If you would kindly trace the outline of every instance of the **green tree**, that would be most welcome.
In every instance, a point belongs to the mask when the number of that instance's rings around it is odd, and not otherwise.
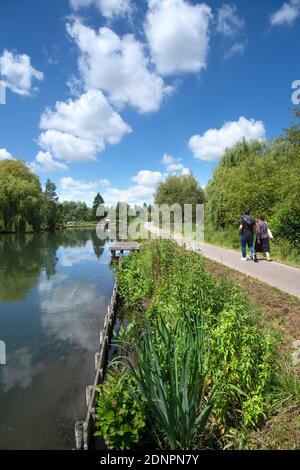
[[[204,189],[200,186],[196,179],[193,175],[172,175],[167,178],[165,182],[160,183],[157,188],[155,195],[155,203],[158,204],[169,204],[167,205],[179,204],[183,207],[184,204],[190,204],[194,205],[199,204],[203,204],[205,201],[205,193]]]
[[[61,214],[58,203],[58,197],[56,191],[56,185],[48,178],[45,185],[44,197],[43,218],[45,224],[50,230],[54,230],[57,223],[61,222]]]
[[[104,204],[104,201],[100,193],[97,193],[96,197],[94,199],[92,210],[92,219],[95,221],[99,220],[102,218],[97,216],[97,210],[99,206]]]
[[[35,230],[39,229],[41,221],[41,209],[43,202],[43,195],[38,177],[32,173],[24,162],[17,160],[5,160],[0,162],[0,230],[10,232],[30,230]]]
[[[172,175],[167,178],[165,182],[160,183],[157,188],[154,199],[156,204],[160,205],[165,204],[171,206],[178,203],[183,209],[184,204],[192,204],[195,218],[195,208],[197,204],[203,204],[206,199],[205,191],[204,190],[193,175]]]
[[[300,109],[298,108],[293,108],[293,114],[296,121],[292,122],[292,123],[290,127],[291,128],[285,129],[285,134],[286,138],[290,144],[297,146],[299,149],[300,143]]]

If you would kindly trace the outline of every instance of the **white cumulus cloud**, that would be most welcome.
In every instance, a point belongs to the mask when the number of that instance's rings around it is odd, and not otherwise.
[[[40,127],[45,130],[39,137],[39,145],[45,150],[50,152],[56,157],[69,162],[83,162],[95,160],[97,152],[104,150],[107,144],[115,144],[119,143],[125,134],[131,132],[131,128],[126,124],[118,113],[114,111],[101,91],[97,90],[91,90],[83,94],[78,99],[65,102],[57,102],[54,111],[48,109],[42,114],[40,122]]]
[[[125,189],[121,189],[112,187],[108,187],[103,195],[104,200],[107,205],[111,206],[115,206],[119,202],[125,202],[131,205],[141,205],[145,202],[148,204],[153,202],[153,196],[155,192],[157,186],[160,182],[164,180],[164,176],[161,172],[155,171],[145,170],[141,170],[131,179],[137,184],[128,187]]]
[[[97,152],[103,150],[104,147],[98,142],[89,140],[64,132],[51,129],[40,134],[38,142],[41,148],[53,153],[56,157],[68,162],[81,163],[96,160],[96,156]]]
[[[34,79],[39,80],[43,80],[43,73],[32,67],[30,57],[26,54],[18,55],[8,51],[9,50],[4,50],[3,54],[0,57],[0,75],[1,75],[6,87],[15,93],[24,96],[30,96],[35,89],[32,83]]]
[[[62,189],[75,189],[80,191],[84,190],[88,190],[97,188],[97,183],[92,182],[90,183],[83,182],[79,180],[76,180],[71,177],[63,177],[65,178],[61,178],[60,182]]]
[[[278,26],[286,24],[288,25],[292,25],[296,19],[300,16],[300,0],[290,0],[290,1],[283,4],[280,8],[280,9],[275,12],[271,15],[270,20],[271,26]]]
[[[158,183],[162,181],[163,177],[164,176],[158,171],[140,170],[137,175],[132,178],[133,181],[137,183],[137,185],[146,187],[155,188]]]
[[[0,161],[3,160],[10,159],[14,159],[14,157],[4,148],[0,148]]]
[[[165,167],[168,173],[169,172],[175,172],[181,170],[183,170],[184,166],[181,162],[181,160],[180,159],[176,159],[172,156],[168,154],[164,154],[163,158],[162,158],[161,162]]]
[[[72,8],[76,11],[82,7],[88,7],[92,5],[95,5],[101,13],[104,16],[110,19],[119,16],[123,16],[131,11],[131,4],[130,0],[70,0],[70,4]]]
[[[253,119],[247,119],[242,116],[236,121],[225,122],[223,126],[219,129],[209,129],[202,135],[195,135],[191,137],[188,144],[196,159],[208,161],[213,161],[219,159],[224,153],[226,149],[233,146],[244,138],[245,140],[249,141],[253,139],[257,139],[261,140],[264,139],[266,134],[265,127],[262,121],[256,121]]]
[[[101,27],[98,32],[84,25],[78,18],[73,23],[67,24],[67,30],[70,36],[75,40],[80,52],[78,63],[79,69],[86,89],[100,89],[107,93],[111,102],[120,107],[127,104],[135,108],[141,113],[157,111],[160,106],[165,95],[171,92],[171,88],[166,86],[162,78],[152,71],[142,43],[135,39],[134,35],[130,34],[120,37],[108,27]]]
[[[61,201],[71,200],[76,201],[82,201],[86,202],[90,207],[98,191],[98,183],[94,182],[86,182],[72,178],[71,176],[60,178],[59,197]]]
[[[152,202],[155,189],[154,187],[145,186],[139,185],[135,185],[137,186],[132,186],[125,189],[112,188],[108,188],[106,192],[103,195],[104,200],[106,205],[115,206],[119,202],[125,202],[131,205],[141,205],[145,202],[148,204]]]
[[[152,59],[156,66],[158,71],[163,75],[169,75],[186,72],[198,72],[206,68],[207,57],[209,46],[209,24],[212,17],[211,9],[206,4],[193,4],[184,0],[148,0],[148,10],[145,25],[145,31],[151,52]]]
[[[42,172],[49,173],[68,170],[68,169],[67,165],[55,160],[51,154],[50,152],[45,152],[39,151],[35,158],[35,161],[30,163],[29,166],[32,171],[37,172]]]

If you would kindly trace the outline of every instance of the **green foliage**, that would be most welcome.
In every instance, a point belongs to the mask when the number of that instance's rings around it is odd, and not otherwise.
[[[60,205],[60,209],[62,216],[63,220],[65,223],[73,221],[74,222],[87,222],[92,220],[92,210],[87,206],[85,202],[65,201]]]
[[[170,206],[178,203],[183,208],[184,204],[191,204],[195,208],[197,204],[203,204],[205,201],[205,192],[201,186],[198,183],[196,179],[193,175],[172,175],[158,185],[155,195],[155,204],[161,205],[166,204]]]
[[[57,223],[62,222],[60,215],[61,215],[58,204],[58,197],[56,193],[56,185],[48,178],[45,185],[44,198],[44,203],[42,207],[41,213],[42,213],[43,222],[49,230],[54,230]]]
[[[299,147],[300,145],[300,110],[299,108],[294,108],[293,111],[294,117],[299,120],[299,121],[293,122],[292,121],[291,127],[285,130],[286,138],[291,144],[296,146]]]
[[[209,318],[207,323],[209,343],[209,347],[211,351],[210,374],[213,383],[219,384],[223,392],[216,397],[215,414],[218,422],[227,427],[231,422],[235,425],[256,425],[265,416],[266,402],[266,392],[270,383],[273,352],[272,347],[272,341],[269,336],[261,334],[256,324],[251,324],[251,318],[245,304],[226,308],[218,315],[217,321],[211,323]],[[237,294],[239,301],[242,301],[241,296]]]
[[[140,257],[138,253],[132,253],[130,257],[124,257],[122,260],[122,269],[117,269],[117,278],[120,288],[120,294],[124,300],[125,306],[128,307],[139,307],[142,301],[146,299],[150,294],[152,287],[152,282],[151,273],[148,269],[147,254],[149,257],[150,253],[145,250],[143,253],[143,257]]]
[[[210,427],[231,434],[258,424],[267,413],[267,398],[271,387],[272,367],[274,356],[271,337],[260,330],[257,314],[250,305],[248,298],[233,284],[225,280],[218,280],[206,272],[204,258],[192,252],[187,252],[170,241],[161,240],[144,246],[139,254],[133,254],[124,259],[118,275],[121,296],[128,306],[143,308],[146,322],[134,324],[129,336],[132,346],[136,368],[132,367],[131,372],[144,400],[150,406],[144,410],[159,445],[174,448],[190,448],[191,442],[201,444],[204,427],[197,431],[196,422],[210,399],[211,388],[216,389],[212,414],[209,420]],[[193,413],[193,406],[199,398],[196,417]]]
[[[294,123],[286,132],[284,136],[267,143],[244,141],[227,150],[214,172],[213,176],[207,187],[206,226],[209,231],[215,230],[216,232],[227,227],[236,227],[245,208],[249,208],[253,217],[258,212],[264,215],[278,238],[286,240],[294,246],[299,247],[300,231],[299,219],[300,203],[300,164],[299,123]],[[295,111],[296,120],[300,117],[299,109]]]
[[[102,437],[108,449],[123,450],[130,449],[134,444],[138,442],[145,427],[145,420],[140,407],[133,397],[135,391],[133,381],[129,374],[125,373],[121,374],[117,371],[110,373],[105,383],[97,387],[98,395],[96,405],[96,426],[99,430],[94,434]]]
[[[38,177],[32,173],[24,162],[17,160],[6,160],[0,162],[0,231],[13,232],[37,231],[42,227],[52,230],[56,228],[57,224],[65,223],[69,221],[82,222],[87,222],[92,220],[92,210],[88,208],[85,202],[66,201],[60,204],[56,192],[56,185],[48,178],[46,182],[44,192],[42,192],[41,186]]]
[[[206,385],[205,380],[204,332],[200,323],[200,317],[193,318],[186,315],[174,327],[167,325],[161,316],[157,316],[152,325],[147,324],[145,333],[142,337],[136,330],[135,343],[135,362],[129,362],[129,370],[139,391],[140,404],[150,424],[157,443],[160,448],[179,449],[191,449],[197,432],[198,437],[203,435],[214,404],[214,391],[205,392]]]
[[[43,197],[38,177],[30,171],[24,162],[16,160],[5,160],[0,162],[0,230],[9,232],[22,231],[29,229],[38,229],[40,225],[41,221],[40,209],[43,203]]]
[[[102,218],[97,216],[97,211],[98,207],[104,204],[104,201],[100,193],[97,193],[96,197],[94,199],[92,208],[92,212],[91,217],[92,215],[92,220],[97,221],[101,219]]]
[[[288,207],[284,207],[278,210],[274,215],[269,221],[270,225],[273,230],[273,234],[276,238],[280,238],[288,241],[291,245],[296,247],[300,247],[300,205],[293,204],[295,205]]]

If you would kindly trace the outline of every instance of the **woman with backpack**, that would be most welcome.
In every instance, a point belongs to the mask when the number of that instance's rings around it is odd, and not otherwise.
[[[270,230],[262,215],[257,213],[256,218],[256,236],[255,249],[257,253],[262,253],[267,256],[267,261],[271,262],[270,253],[270,237],[272,237],[271,231]]]

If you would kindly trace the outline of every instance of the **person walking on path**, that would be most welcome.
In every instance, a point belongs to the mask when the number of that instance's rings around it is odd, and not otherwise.
[[[255,249],[253,245],[254,237],[254,233],[255,221],[249,217],[249,211],[245,211],[243,216],[240,221],[239,232],[240,236],[240,240],[242,251],[242,256],[241,261],[247,261],[247,251],[246,253],[247,245],[252,255],[253,262],[258,262]]]
[[[271,261],[270,256],[270,244],[269,229],[267,224],[264,220],[263,216],[261,214],[257,214],[256,217],[256,236],[255,249],[257,253],[262,253],[266,255],[268,261]]]

